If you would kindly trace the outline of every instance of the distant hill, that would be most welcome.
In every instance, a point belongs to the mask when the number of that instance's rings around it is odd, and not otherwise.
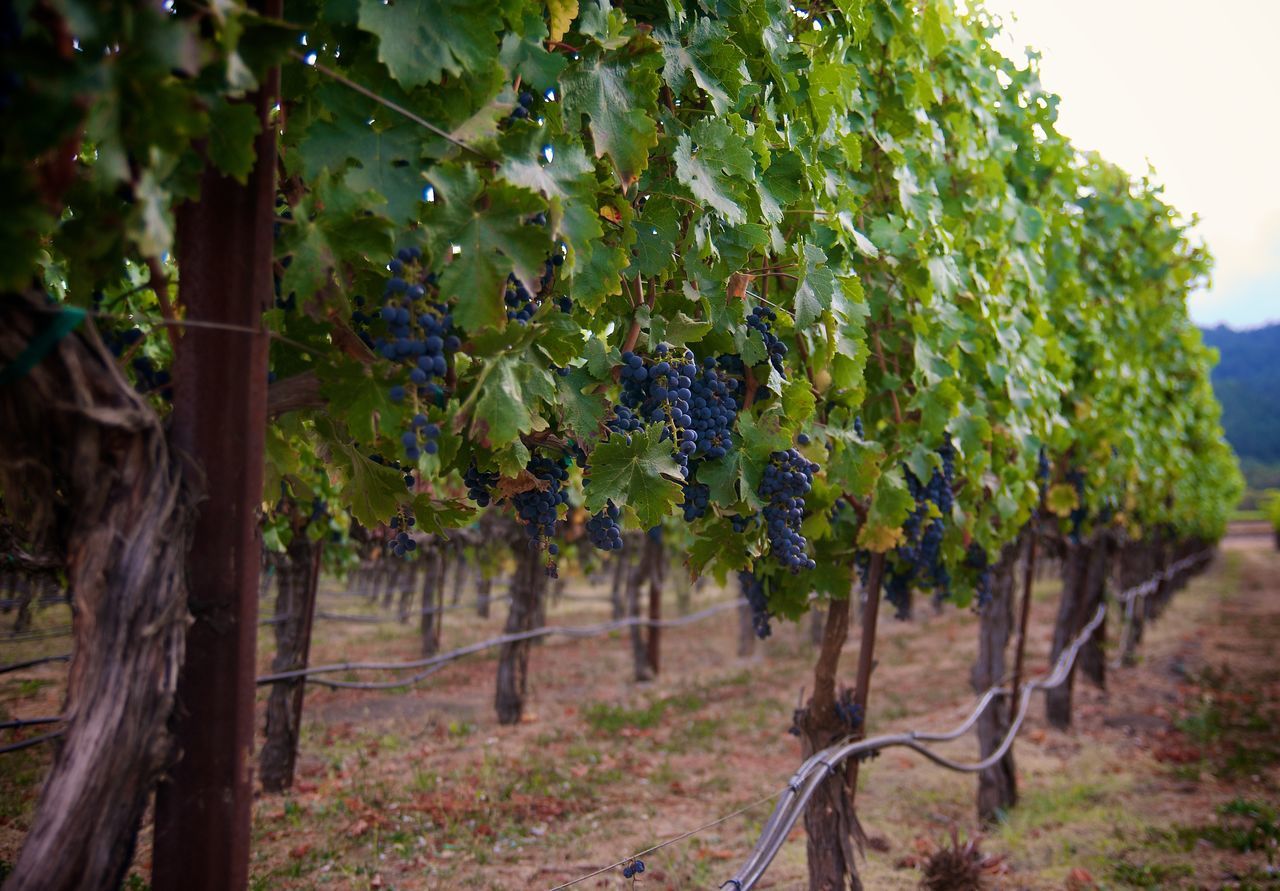
[[[1280,469],[1280,323],[1254,329],[1237,331],[1224,326],[1202,330],[1205,343],[1219,350],[1221,359],[1212,372],[1212,383],[1223,408],[1223,426],[1228,440],[1241,458],[1251,482],[1255,486],[1270,483],[1276,469]],[[1267,473],[1261,465],[1271,465],[1274,473]]]

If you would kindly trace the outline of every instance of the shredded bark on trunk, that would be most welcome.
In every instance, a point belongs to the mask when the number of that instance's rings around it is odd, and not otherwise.
[[[66,337],[21,379],[0,388],[0,484],[10,513],[29,519],[28,532],[65,556],[69,586],[74,598],[74,650],[64,710],[68,720],[22,850],[4,887],[8,891],[119,888],[130,863],[138,829],[150,792],[172,748],[168,728],[188,618],[183,568],[192,522],[191,501],[157,415],[122,376],[111,356],[87,322],[84,328]],[[42,296],[9,294],[0,296],[0,367],[13,361],[52,317]]]

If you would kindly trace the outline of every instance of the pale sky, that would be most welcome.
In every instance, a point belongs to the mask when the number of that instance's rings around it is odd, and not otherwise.
[[[1041,83],[1061,97],[1059,128],[1082,148],[1093,150],[1139,175],[1151,164],[1169,202],[1186,215],[1200,216],[1198,231],[1216,258],[1212,287],[1191,297],[1190,312],[1197,324],[1247,327],[1280,320],[1280,47],[1280,0],[986,0],[984,7],[1002,18],[1006,29],[999,46],[1020,62],[1028,45],[1041,51]]]

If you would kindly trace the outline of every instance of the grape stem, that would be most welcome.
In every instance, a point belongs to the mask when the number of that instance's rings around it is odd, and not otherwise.
[[[150,274],[149,285],[157,297],[161,314],[164,319],[171,323],[176,320],[176,315],[169,293],[170,282],[160,259],[154,256],[147,258],[147,266]],[[179,332],[175,325],[169,324],[164,327],[171,346],[176,354],[178,348]]]

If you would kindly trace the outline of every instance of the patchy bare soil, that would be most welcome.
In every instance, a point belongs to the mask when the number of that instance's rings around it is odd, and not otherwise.
[[[634,684],[626,635],[543,643],[531,655],[532,715],[521,727],[498,727],[492,710],[494,656],[464,659],[406,693],[308,690],[298,782],[289,795],[260,797],[254,812],[253,887],[264,889],[483,889],[550,888],[777,792],[796,765],[799,745],[786,731],[812,668],[807,628],[780,627],[745,660],[736,656],[737,619],[728,613],[663,635],[663,674],[655,683]],[[999,888],[1280,888],[1280,812],[1280,557],[1263,537],[1229,539],[1214,567],[1180,593],[1143,641],[1138,666],[1110,671],[1107,692],[1076,682],[1076,724],[1068,734],[1046,729],[1038,702],[1016,749],[1022,800],[1006,822],[981,838],[982,851],[1004,857],[989,878]],[[907,752],[892,750],[860,772],[859,814],[873,841],[862,870],[868,889],[916,887],[923,856],[955,829],[962,840],[977,834],[973,776],[947,772]],[[976,650],[976,619],[965,612],[924,610],[914,623],[883,622],[870,708],[870,731],[948,727],[971,707],[968,671]],[[616,870],[581,883],[580,888],[715,888],[748,851],[769,811],[766,804],[646,857],[647,872],[629,883]],[[413,658],[419,646],[416,626],[318,623],[313,660]],[[14,858],[50,754],[42,747],[0,757],[0,858]],[[0,718],[57,713],[64,665],[0,675]],[[497,603],[490,621],[462,611],[447,613],[443,632],[447,649],[499,633],[506,608]],[[1037,587],[1029,665],[1045,667],[1057,587],[1047,580]],[[805,887],[803,835],[795,831],[761,886]],[[606,605],[564,600],[551,610],[550,622],[572,624],[608,619]],[[3,645],[1,663],[59,650],[65,639]],[[368,613],[370,604],[332,590],[324,595],[324,609]],[[131,888],[145,887],[150,845],[143,839]],[[949,745],[952,755],[973,755],[973,739]],[[694,600],[694,609],[727,595],[709,589]],[[262,634],[260,666],[271,660],[271,635]],[[65,611],[38,617],[49,626],[66,623]],[[851,672],[857,644],[851,642],[843,664]],[[0,746],[21,737],[0,730]]]

